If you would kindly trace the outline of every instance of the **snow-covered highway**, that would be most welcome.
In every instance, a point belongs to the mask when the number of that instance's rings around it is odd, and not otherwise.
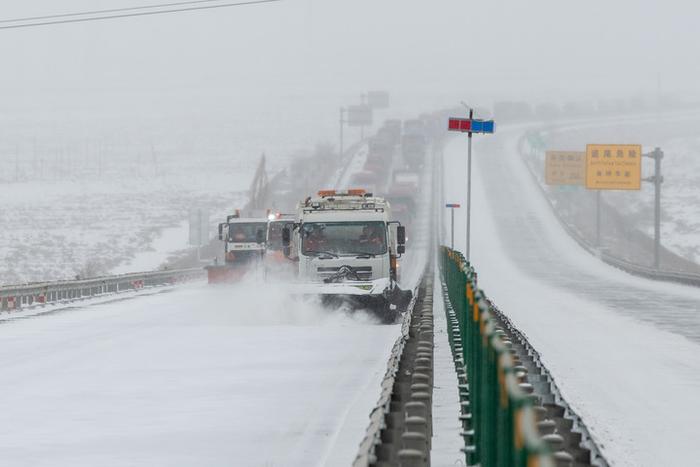
[[[696,442],[692,428],[700,415],[700,290],[636,278],[607,266],[581,249],[562,229],[517,154],[516,145],[523,128],[502,128],[494,140],[476,143],[474,155],[475,172],[472,211],[472,260],[479,274],[480,286],[529,338],[539,351],[568,401],[581,415],[614,465],[693,465]],[[466,138],[451,141],[445,152],[445,202],[465,202]],[[464,245],[464,213],[463,209],[456,212],[456,248],[462,250]]]
[[[0,466],[304,465],[350,465],[363,435],[386,368],[386,359],[399,331],[399,326],[380,326],[365,314],[335,314],[304,301],[290,301],[286,290],[253,281],[233,287],[195,285],[140,297],[87,306],[79,305],[46,315],[4,321],[0,325],[0,412],[4,421],[0,428]]]

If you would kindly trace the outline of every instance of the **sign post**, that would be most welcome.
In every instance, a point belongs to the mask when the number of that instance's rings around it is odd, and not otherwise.
[[[445,205],[446,208],[450,208],[451,214],[451,249],[454,250],[454,209],[457,208],[461,208],[460,204],[453,203],[449,203]]]
[[[493,120],[481,120],[473,118],[473,109],[469,108],[469,118],[449,118],[448,127],[448,131],[468,132],[468,150],[467,173],[468,178],[467,185],[467,222],[465,257],[467,261],[470,261],[470,231],[471,197],[471,170],[472,138],[473,133],[491,134],[494,133],[495,125]]]
[[[650,153],[642,155],[644,156],[653,159],[655,163],[655,173],[653,176],[643,179],[643,181],[654,183],[655,191],[654,216],[654,232],[655,236],[654,251],[654,267],[657,271],[660,266],[660,235],[661,199],[661,185],[664,180],[661,171],[661,161],[665,155],[658,146]]]
[[[372,107],[366,104],[358,105],[348,106],[347,111],[347,124],[351,127],[360,127],[361,135],[361,139],[364,139],[364,126],[371,126],[373,120]]]
[[[586,151],[585,187],[590,190],[597,190],[596,197],[596,245],[599,249],[602,245],[601,230],[601,190],[641,190],[641,145],[636,145],[587,144]]]
[[[197,261],[201,261],[201,246],[205,245],[209,240],[209,212],[204,209],[191,209],[189,213],[189,244],[197,247]]]

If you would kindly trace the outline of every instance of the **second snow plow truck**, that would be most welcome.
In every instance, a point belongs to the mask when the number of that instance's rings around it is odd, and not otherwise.
[[[298,276],[301,293],[308,295],[321,295],[324,302],[345,300],[357,308],[366,308],[375,312],[385,324],[394,322],[411,300],[412,292],[400,290],[397,282],[398,270],[398,258],[405,252],[405,228],[398,222],[391,219],[390,205],[386,200],[361,190],[350,190],[343,192],[325,190],[319,192],[317,197],[308,198],[298,206],[295,222],[283,230],[283,242],[287,255],[298,262]]]
[[[226,222],[218,225],[218,237],[224,244],[224,264],[218,264],[207,266],[208,278],[209,283],[235,282],[241,279],[255,263],[261,261],[264,255],[268,223],[267,218],[242,218],[237,210],[236,214],[228,216]]]

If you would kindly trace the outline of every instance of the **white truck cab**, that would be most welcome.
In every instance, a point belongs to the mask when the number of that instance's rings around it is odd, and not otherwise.
[[[405,229],[398,222],[391,219],[391,210],[388,201],[361,190],[349,190],[344,192],[325,190],[299,204],[293,230],[285,229],[284,241],[290,251],[294,251],[293,259],[298,260],[298,275],[303,287],[310,293],[325,296],[348,296],[361,305],[375,310],[387,321],[395,319],[407,294],[399,290],[396,280],[397,270],[397,260],[405,251]]]
[[[227,216],[227,222],[219,224],[219,239],[225,242],[225,263],[245,262],[260,256],[264,252],[266,241],[268,225],[268,218],[242,218],[237,214]]]

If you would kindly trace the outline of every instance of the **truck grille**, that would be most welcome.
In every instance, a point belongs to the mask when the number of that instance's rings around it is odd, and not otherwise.
[[[358,276],[361,280],[365,280],[369,281],[372,277],[372,266],[362,266],[354,267],[346,266],[356,272]],[[333,275],[339,272],[340,268],[344,266],[340,266],[338,267],[318,267],[317,271],[319,278],[324,279]]]

